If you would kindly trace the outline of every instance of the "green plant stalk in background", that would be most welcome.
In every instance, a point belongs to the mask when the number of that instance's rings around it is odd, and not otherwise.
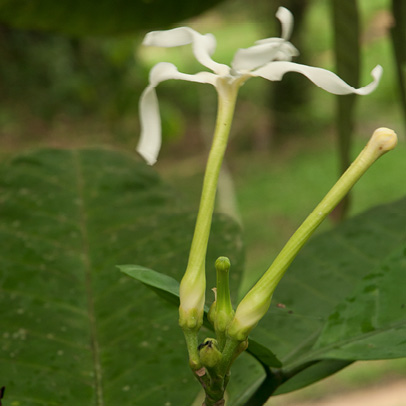
[[[357,0],[331,0],[332,18],[334,33],[334,49],[337,74],[347,82],[357,87],[360,81],[361,54],[360,45],[360,21],[358,5]],[[355,110],[357,102],[357,94],[344,95],[336,98],[336,130],[339,161],[339,174],[343,174],[351,162],[351,150],[353,135]],[[348,213],[350,208],[350,194],[347,194],[332,214],[332,218],[338,222],[344,219]]]
[[[398,88],[401,107],[402,105],[402,115],[405,127],[406,130],[406,50],[405,46],[406,36],[406,3],[402,0],[392,0],[392,11],[394,22],[390,30],[395,61],[398,79]]]

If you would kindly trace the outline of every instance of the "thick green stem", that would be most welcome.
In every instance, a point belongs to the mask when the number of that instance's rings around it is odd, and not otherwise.
[[[222,355],[222,359],[219,366],[219,372],[224,378],[229,372],[230,368],[232,364],[235,360],[248,346],[248,341],[244,341],[242,342],[228,337],[226,341],[224,349]]]
[[[224,406],[225,404],[225,400],[223,399],[217,400],[213,399],[208,395],[207,394],[204,402],[202,406]]]
[[[190,357],[195,354],[196,349],[189,346],[196,341],[190,339],[192,332],[196,335],[202,324],[203,318],[205,295],[205,261],[215,202],[218,178],[226,147],[232,121],[238,88],[238,84],[230,84],[224,79],[219,78],[219,82],[217,86],[218,94],[218,112],[215,130],[206,168],[198,213],[186,271],[180,285],[180,296],[179,323],[187,336],[186,340]],[[195,362],[191,358],[191,363]]]
[[[231,86],[225,86],[222,92],[219,88],[218,107],[218,112],[216,126],[211,149],[209,155],[204,178],[200,204],[193,237],[186,274],[192,270],[204,267],[207,247],[211,225],[219,174],[224,155],[227,145],[228,138],[234,112],[237,90]]]
[[[197,331],[186,329],[184,329],[184,334],[188,351],[189,359],[189,364],[192,370],[195,371],[201,368],[202,366],[200,360],[198,349],[198,338]]]
[[[384,138],[382,137],[378,140],[375,136],[379,130],[377,130],[371,140],[368,144],[337,182],[292,236],[263,277],[268,289],[273,289],[282,277],[286,269],[309,238],[316,229],[326,217],[343,198],[359,179],[376,160],[388,150],[388,147],[383,144]],[[393,149],[392,143],[396,136],[392,137],[394,131],[388,130],[383,130],[381,134],[385,137],[388,132],[387,138],[391,141],[389,149]]]
[[[242,300],[236,311],[235,317],[228,330],[228,334],[232,337],[241,340],[245,339],[252,329],[268,310],[274,290],[289,266],[300,250],[315,230],[371,165],[382,155],[396,146],[398,136],[391,130],[382,128],[375,131],[367,145],[347,170],[292,236],[269,268],[261,278]]]

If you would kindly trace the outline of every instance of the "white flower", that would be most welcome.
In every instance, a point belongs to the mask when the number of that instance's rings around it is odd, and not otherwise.
[[[148,33],[142,44],[148,46],[173,47],[191,44],[195,58],[204,66],[208,68],[213,72],[204,71],[194,74],[187,74],[179,72],[174,64],[163,62],[157,64],[150,70],[149,85],[144,91],[140,100],[141,135],[137,150],[151,166],[155,163],[161,146],[161,126],[158,102],[155,89],[160,82],[170,79],[176,79],[200,83],[208,83],[220,90],[220,84],[232,87],[240,87],[249,77],[262,77],[271,81],[280,81],[286,72],[297,72],[305,76],[316,85],[331,93],[339,95],[354,93],[364,95],[373,91],[378,85],[382,72],[382,67],[378,65],[370,72],[374,80],[367,86],[357,89],[347,84],[334,73],[324,69],[291,62],[292,57],[298,55],[297,49],[288,41],[293,28],[293,16],[286,8],[280,7],[276,14],[282,25],[282,33],[281,38],[269,38],[257,41],[254,46],[244,49],[239,49],[235,54],[230,67],[226,65],[215,62],[211,57],[216,47],[215,37],[211,34],[203,35],[187,27],[182,27],[164,31],[156,31]]]

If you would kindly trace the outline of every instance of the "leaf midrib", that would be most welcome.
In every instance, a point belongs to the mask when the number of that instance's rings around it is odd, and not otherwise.
[[[96,404],[99,406],[104,406],[104,402],[102,380],[102,369],[100,357],[100,352],[97,334],[97,330],[95,314],[94,300],[94,296],[91,271],[92,269],[90,256],[88,230],[87,225],[88,223],[84,192],[84,181],[82,165],[80,159],[80,152],[72,150],[75,173],[76,172],[78,198],[79,218],[79,227],[82,238],[83,258],[85,273],[85,284],[87,299],[87,310],[90,328],[90,337],[93,360],[94,378],[96,398]]]

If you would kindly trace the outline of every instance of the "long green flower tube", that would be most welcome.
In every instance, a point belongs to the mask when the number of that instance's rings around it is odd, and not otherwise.
[[[235,316],[228,329],[228,335],[233,339],[240,341],[245,340],[250,332],[265,314],[269,308],[274,290],[289,266],[300,250],[315,230],[372,164],[381,156],[394,148],[397,144],[397,137],[394,131],[386,128],[379,128],[373,134],[369,142],[356,159],[314,210],[292,236],[266,272],[242,300],[236,310]]]

